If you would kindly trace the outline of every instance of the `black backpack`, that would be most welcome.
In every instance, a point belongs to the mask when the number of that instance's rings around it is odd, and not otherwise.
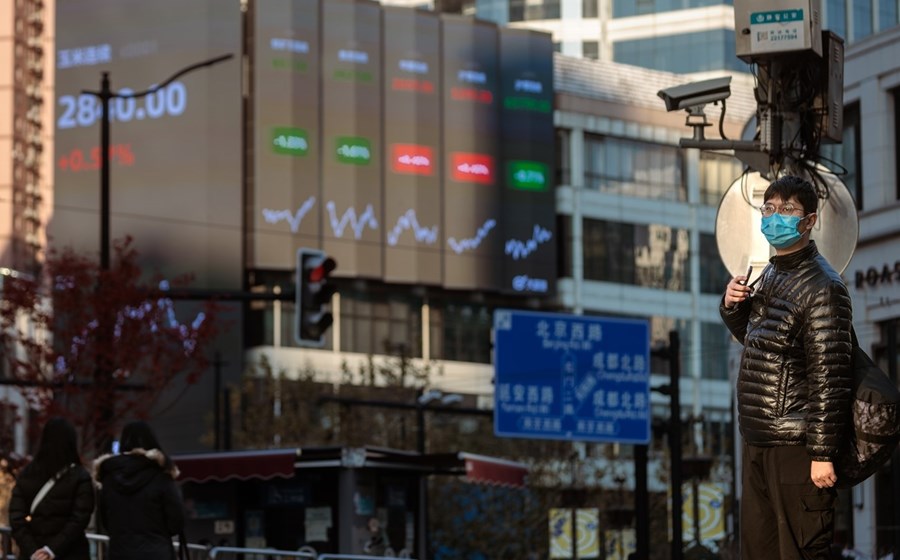
[[[852,331],[854,384],[852,406],[852,420],[853,424],[846,450],[835,463],[835,468],[838,478],[836,487],[851,487],[867,479],[889,460],[900,441],[900,391],[895,384],[873,361],[859,346],[855,332]]]

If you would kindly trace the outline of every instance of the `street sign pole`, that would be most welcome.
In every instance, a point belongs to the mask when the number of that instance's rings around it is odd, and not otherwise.
[[[494,347],[495,387],[494,428],[497,436],[632,444],[636,445],[635,456],[636,495],[635,509],[627,511],[628,519],[637,512],[638,551],[646,560],[649,535],[646,520],[649,509],[638,504],[647,502],[646,447],[650,440],[650,358],[648,321],[499,309],[494,314]],[[571,559],[578,558],[578,507],[582,505],[577,499],[576,478],[577,457],[573,455],[570,494],[563,507],[570,508]],[[643,452],[643,464],[639,466],[639,456]]]

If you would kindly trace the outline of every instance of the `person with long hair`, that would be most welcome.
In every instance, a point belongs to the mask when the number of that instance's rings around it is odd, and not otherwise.
[[[70,422],[63,418],[52,418],[44,426],[37,451],[34,457],[17,478],[9,504],[9,518],[13,537],[19,548],[19,560],[86,560],[90,558],[89,545],[85,533],[94,509],[95,495],[90,475],[82,464],[78,451],[76,430]]]
[[[121,434],[119,455],[104,455],[94,461],[93,474],[98,489],[98,524],[109,537],[109,560],[174,560],[175,556],[172,537],[183,533],[185,516],[180,491],[175,482],[179,472],[166,454],[149,425],[141,420],[126,424]]]

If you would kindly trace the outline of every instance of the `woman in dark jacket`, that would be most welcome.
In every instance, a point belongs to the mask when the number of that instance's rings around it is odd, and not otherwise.
[[[178,472],[176,468],[165,454],[150,427],[145,422],[133,422],[124,427],[120,442],[121,455],[105,455],[94,461],[94,477],[99,488],[98,505],[98,523],[109,537],[109,560],[162,560],[175,558],[172,537],[181,533],[184,526],[184,513],[180,492],[175,482]]]
[[[9,505],[9,518],[13,536],[20,549],[19,558],[23,560],[86,560],[90,558],[89,547],[85,532],[93,512],[95,497],[90,475],[82,465],[78,452],[76,430],[70,422],[62,418],[52,418],[44,425],[38,449],[32,461],[23,469],[13,489]]]

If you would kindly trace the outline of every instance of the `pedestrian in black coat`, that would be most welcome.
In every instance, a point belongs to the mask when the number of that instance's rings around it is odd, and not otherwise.
[[[105,455],[94,461],[94,478],[99,488],[98,503],[98,523],[109,537],[109,560],[173,560],[175,556],[172,537],[184,531],[184,511],[180,492],[175,482],[179,471],[165,454],[150,427],[145,422],[133,422],[124,427],[120,442],[121,455]]]
[[[46,423],[43,429],[39,446],[33,460],[25,467],[18,477],[9,502],[9,518],[13,537],[19,547],[21,560],[90,560],[89,547],[85,532],[94,509],[95,497],[90,475],[82,465],[78,451],[76,430],[70,422],[62,418],[53,418]]]

